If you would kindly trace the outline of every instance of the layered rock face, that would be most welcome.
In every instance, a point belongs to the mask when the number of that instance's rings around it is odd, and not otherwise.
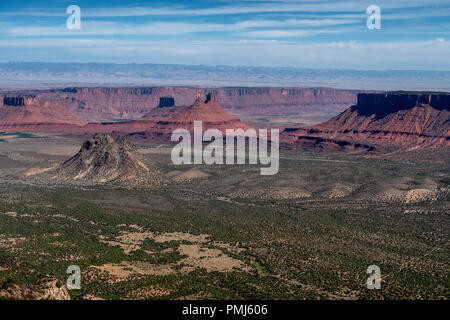
[[[156,121],[167,120],[171,118],[178,112],[188,107],[189,106],[175,106],[175,97],[161,97],[160,100],[159,105],[141,118],[138,120],[151,120]]]
[[[354,109],[356,109],[367,114],[375,114],[380,117],[381,115],[398,111],[402,109],[409,109],[418,105],[429,105],[438,110],[447,109],[448,111],[450,104],[450,94],[428,93],[400,93],[371,94],[369,93],[364,93],[358,94],[358,102]]]
[[[4,97],[3,100],[3,105],[16,106],[25,106],[24,97]]]
[[[241,129],[246,130],[248,129],[247,125],[224,109],[221,105],[216,102],[214,93],[208,93],[205,101],[202,100],[199,92],[197,98],[193,104],[189,106],[175,107],[177,110],[171,117],[166,120],[159,120],[154,127],[150,128],[144,132],[136,132],[131,134],[130,136],[148,140],[149,139],[153,140],[157,138],[165,140],[170,140],[171,133],[178,129],[185,129],[191,132],[194,132],[194,121],[202,121],[202,130],[204,131],[208,129],[217,129],[224,133],[225,133],[226,129]]]
[[[215,93],[208,93],[205,101],[202,101],[200,95],[199,95],[194,103],[188,107],[183,109],[175,114],[174,116],[166,121],[160,121],[158,126],[172,131],[178,128],[183,128],[193,132],[194,126],[194,121],[202,121],[203,125],[203,129],[215,128],[221,130],[240,128],[245,129],[248,127],[241,121],[232,115],[216,102]]]
[[[10,131],[11,130],[25,131],[34,130],[38,131],[45,130],[51,131],[54,130],[62,130],[66,126],[73,126],[84,125],[85,122],[69,111],[62,107],[53,105],[47,102],[40,101],[39,97],[33,96],[4,96],[2,100],[3,104],[0,108],[0,130]]]
[[[38,97],[34,96],[22,96],[18,95],[20,96],[3,96],[3,106],[20,106],[39,105],[40,101]]]
[[[57,177],[64,180],[81,181],[92,183],[107,183],[111,182],[118,183],[138,183],[153,184],[158,181],[158,173],[154,166],[140,154],[136,151],[134,145],[122,138],[114,138],[105,134],[96,134],[92,138],[85,141],[77,154],[66,161],[57,169]]]
[[[326,88],[212,88],[176,87],[150,87],[148,88],[72,88],[48,90],[40,93],[42,99],[48,99],[51,103],[64,107],[88,121],[101,121],[122,118],[138,118],[147,114],[154,108],[158,106],[160,97],[173,97],[178,105],[191,105],[195,100],[195,96],[198,91],[204,96],[209,92],[214,93],[219,103],[235,115],[254,114],[271,114],[308,111],[322,111],[339,112],[356,102],[357,91]]]
[[[368,141],[374,143],[432,145],[450,145],[450,94],[417,93],[413,94],[399,93],[389,93],[385,94],[359,94],[358,99],[358,104],[348,109],[336,117],[313,128],[313,132],[325,134],[333,138],[349,138],[356,140]]]
[[[171,107],[175,106],[175,99],[172,97],[161,97],[160,100],[159,105],[157,106],[158,108]]]
[[[367,94],[359,94],[357,104],[331,119],[314,127],[283,131],[282,137],[287,141],[291,141],[296,138],[303,137],[317,137],[338,140],[362,142],[370,144],[388,145],[410,147],[450,146],[450,94],[428,93],[401,93]]]
[[[233,113],[238,115],[243,114],[263,114],[267,113],[271,114],[297,112],[320,111],[329,111],[334,112],[344,110],[347,106],[355,103],[357,94],[355,91],[334,89],[330,88],[226,88],[213,91],[216,95],[219,102]]]

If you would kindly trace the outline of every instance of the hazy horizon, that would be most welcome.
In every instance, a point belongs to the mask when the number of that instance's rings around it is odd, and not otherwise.
[[[371,70],[352,70],[301,68],[288,67],[203,65],[140,63],[78,63],[10,62],[0,64],[0,89],[30,89],[81,86],[108,86],[117,87],[124,86],[128,87],[137,86],[203,86],[222,87],[227,86],[252,87],[330,87],[338,89],[365,90],[379,90],[450,91],[450,71],[396,70],[375,71]]]
[[[280,65],[250,65],[238,64],[234,65],[220,64],[196,64],[174,63],[137,62],[129,62],[125,63],[117,62],[104,62],[88,61],[84,62],[72,61],[65,62],[61,61],[54,61],[50,62],[46,61],[31,60],[27,61],[16,61],[13,60],[9,61],[0,61],[0,65],[3,64],[74,64],[72,65],[78,64],[83,65],[92,64],[103,65],[101,64],[110,65],[155,65],[182,66],[205,67],[219,67],[242,68],[248,67],[249,68],[274,68],[310,70],[323,70],[346,71],[369,72],[419,72],[442,73],[450,73],[450,69],[446,70],[409,69],[385,69],[375,70],[371,69],[341,68],[331,68],[322,67],[324,68],[302,67],[288,67]]]

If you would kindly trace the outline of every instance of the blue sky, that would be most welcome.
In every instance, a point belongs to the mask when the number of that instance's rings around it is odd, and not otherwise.
[[[72,62],[153,63],[221,65],[278,66],[290,67],[377,70],[397,69],[402,70],[450,70],[450,0],[344,0],[340,1],[318,0],[296,1],[292,0],[200,1],[136,1],[130,0],[90,1],[0,1],[0,62],[19,61]],[[67,30],[66,25],[66,7],[74,4],[81,8],[81,30]],[[374,4],[381,8],[381,30],[370,30],[366,27],[367,7]]]

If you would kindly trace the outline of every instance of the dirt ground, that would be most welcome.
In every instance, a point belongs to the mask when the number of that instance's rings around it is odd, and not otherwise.
[[[213,248],[209,248],[208,245],[217,245],[222,248],[232,248],[234,245],[222,243],[216,243],[209,241],[209,236],[205,234],[196,235],[188,233],[176,232],[155,234],[151,232],[136,232],[128,233],[126,232],[112,240],[99,239],[99,241],[112,246],[118,246],[128,255],[134,251],[139,250],[144,240],[151,239],[158,243],[162,243],[174,241],[185,241],[192,244],[180,244],[176,250],[184,257],[177,264],[155,265],[147,262],[139,261],[129,262],[123,261],[119,264],[107,264],[97,267],[100,271],[106,271],[119,280],[127,279],[130,275],[166,275],[176,273],[176,265],[182,266],[179,272],[187,273],[197,268],[203,268],[209,271],[218,271],[223,272],[230,271],[234,269],[244,270],[249,268],[241,261],[231,257],[224,253],[221,249]]]

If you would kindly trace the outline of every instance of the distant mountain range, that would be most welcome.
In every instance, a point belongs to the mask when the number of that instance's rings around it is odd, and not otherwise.
[[[192,86],[247,86],[320,87],[327,87],[362,90],[415,90],[450,91],[450,71],[391,70],[383,71],[370,71],[327,69],[317,69],[274,67],[220,66],[189,65],[145,64],[66,63],[15,62],[0,63],[0,89],[11,89],[38,88],[81,86],[165,86],[173,85]]]

